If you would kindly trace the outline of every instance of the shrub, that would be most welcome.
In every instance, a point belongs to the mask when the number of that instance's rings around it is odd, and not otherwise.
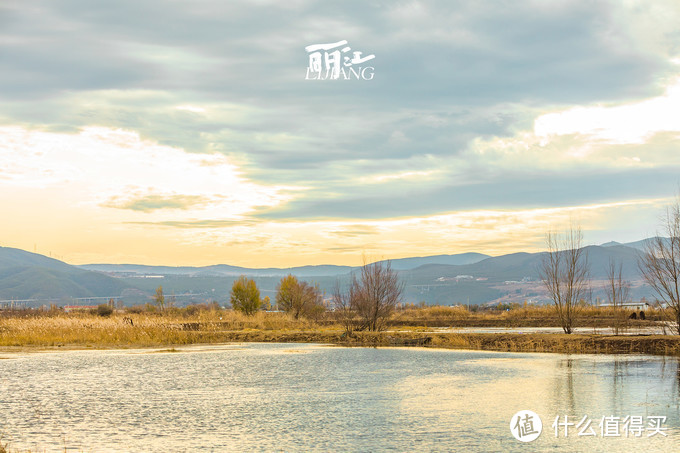
[[[232,288],[230,301],[234,309],[242,312],[247,315],[252,315],[259,310],[261,303],[259,290],[253,279],[248,279],[244,276],[241,276],[238,280],[234,281]]]
[[[286,277],[282,278],[277,287],[276,301],[278,306],[288,313],[292,314],[295,320],[300,317],[317,317],[324,311],[323,300],[318,287],[310,285],[306,282],[301,282],[294,276],[290,274]]]
[[[99,316],[104,317],[108,317],[113,313],[113,309],[110,305],[106,304],[99,304],[96,310],[96,314]]]
[[[128,313],[135,314],[140,314],[145,312],[145,307],[142,305],[133,305],[135,306],[126,307],[125,311]]]

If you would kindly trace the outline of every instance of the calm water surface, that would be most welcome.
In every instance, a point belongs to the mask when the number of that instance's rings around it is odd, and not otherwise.
[[[11,447],[48,451],[385,451],[642,451],[680,452],[680,372],[677,359],[649,356],[619,356],[499,353],[411,348],[343,348],[318,345],[244,344],[185,348],[176,353],[129,350],[16,354],[0,353],[0,432]],[[599,424],[602,416],[666,416],[666,436],[634,438],[602,437]],[[509,427],[513,414],[526,408],[537,413],[544,423],[543,433],[533,442],[525,445],[512,437]],[[597,436],[579,437],[573,427],[565,439],[562,428],[557,439],[551,425],[558,414],[576,422],[587,415]]]

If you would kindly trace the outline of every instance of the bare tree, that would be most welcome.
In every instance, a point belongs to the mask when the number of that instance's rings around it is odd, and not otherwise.
[[[349,290],[346,293],[341,290],[340,284],[337,280],[333,292],[334,312],[345,329],[345,334],[351,335],[353,331],[355,322],[355,310],[354,303],[356,303],[356,297],[353,293],[354,289],[354,285],[350,284]]]
[[[383,328],[386,320],[391,314],[400,300],[405,286],[399,279],[397,272],[392,269],[390,261],[380,261],[362,266],[358,280],[353,278],[352,284],[354,288],[352,292],[356,300],[354,305],[358,314],[362,321],[362,327],[372,331],[377,331]]]
[[[579,302],[583,300],[589,292],[589,267],[587,254],[582,245],[583,237],[581,228],[577,226],[571,226],[569,230],[560,235],[549,231],[546,237],[546,242],[548,249],[544,256],[540,271],[541,278],[555,306],[561,326],[566,334],[572,333],[575,319],[577,314]]]
[[[347,332],[351,332],[355,327],[359,330],[366,329],[372,331],[382,330],[387,320],[399,302],[403,293],[404,285],[399,279],[397,272],[392,269],[390,261],[382,261],[363,265],[358,276],[353,275],[347,292],[342,292],[337,283],[334,293],[335,310],[338,312]]]
[[[159,307],[160,311],[164,311],[165,307],[165,298],[162,286],[160,286],[156,289],[156,293],[153,297],[154,303]]]
[[[669,310],[673,329],[676,334],[680,334],[680,196],[672,205],[668,206],[663,221],[663,233],[666,237],[658,236],[648,240],[638,262],[639,268],[644,279],[654,290],[658,296],[666,305]]]
[[[630,282],[623,280],[622,263],[616,263],[614,259],[610,258],[607,270],[607,285],[605,288],[605,292],[608,299],[612,304],[615,312],[614,327],[615,334],[618,335],[620,330],[627,321],[627,316],[621,305],[629,300],[630,288]]]

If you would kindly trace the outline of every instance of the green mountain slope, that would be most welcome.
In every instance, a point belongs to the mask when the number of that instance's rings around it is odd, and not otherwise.
[[[134,288],[134,286],[115,278],[100,273],[83,270],[60,261],[37,254],[13,248],[0,247],[0,300],[10,300],[41,299],[45,301],[51,300],[55,302],[72,298],[93,297],[119,297],[125,289]]]
[[[226,265],[218,265],[203,267],[177,267],[134,265],[87,265],[85,269],[40,255],[16,249],[0,247],[0,299],[47,299],[56,300],[83,297],[117,297],[124,293],[126,303],[147,302],[157,286],[162,285],[167,295],[175,295],[178,305],[215,300],[221,303],[226,303],[232,282],[240,273],[256,279],[263,295],[274,299],[276,286],[282,275],[292,272],[307,281],[318,284],[328,297],[337,281],[345,285],[356,268],[345,266],[304,266],[286,269],[250,269]],[[405,285],[405,302],[434,304],[479,303],[529,300],[545,302],[539,274],[544,253],[515,253],[496,257],[477,254],[446,255],[409,258],[391,261]],[[609,259],[622,263],[624,278],[640,282],[637,260],[640,250],[626,245],[610,243],[603,246],[586,247],[593,280],[605,280]],[[633,288],[632,298],[653,298],[653,294],[648,287],[640,283]],[[603,297],[602,290],[594,287],[594,297]],[[162,278],[143,278],[146,274],[162,275]],[[111,272],[115,278],[102,272]]]

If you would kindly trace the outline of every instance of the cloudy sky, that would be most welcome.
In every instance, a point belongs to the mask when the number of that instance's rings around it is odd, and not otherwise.
[[[359,265],[363,256],[392,258],[473,251],[493,254],[543,250],[545,232],[579,222],[589,243],[637,240],[655,233],[663,206],[674,198],[680,177],[680,2],[669,1],[314,1],[310,0],[176,1],[3,0],[0,9],[0,245],[40,252],[74,263],[103,262],[184,265],[230,264],[257,267],[331,263]],[[372,80],[307,80],[308,45],[341,42],[373,60],[353,65],[374,67]]]

